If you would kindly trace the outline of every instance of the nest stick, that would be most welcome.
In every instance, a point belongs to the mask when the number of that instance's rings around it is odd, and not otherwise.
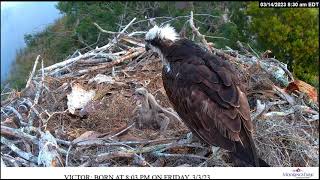
[[[32,79],[35,73],[39,58],[40,58],[40,55],[38,55],[36,59],[34,64],[33,69],[30,75],[25,88],[28,88],[30,86],[31,82]]]
[[[190,18],[189,23],[190,21],[190,26],[194,34],[198,37],[199,37],[200,41],[204,44],[209,52],[212,53],[212,51],[210,47],[210,46],[206,40],[204,35],[203,35],[199,32],[198,28],[195,27],[193,19],[193,12],[192,10],[190,14]]]
[[[121,58],[118,59],[109,63],[108,63],[101,65],[100,65],[86,69],[78,71],[78,72],[80,75],[88,73],[94,71],[102,69],[110,68],[125,61],[133,58],[139,55],[145,51],[145,49],[143,48],[137,48],[137,51],[121,57]]]
[[[11,150],[24,159],[25,159],[34,163],[37,163],[37,157],[33,155],[30,153],[25,152],[20,149],[14,144],[7,139],[3,137],[1,137],[1,143],[2,143],[9,147]]]
[[[19,127],[23,126],[27,126],[27,123],[24,122],[24,118],[22,116],[16,109],[11,106],[7,106],[6,108],[10,110],[17,116],[18,120],[17,122],[16,120],[16,122]]]

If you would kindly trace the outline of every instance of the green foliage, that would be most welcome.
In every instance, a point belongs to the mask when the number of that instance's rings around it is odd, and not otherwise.
[[[217,17],[199,16],[194,17],[197,27],[200,27],[200,31],[204,32],[207,35],[213,36],[224,35],[236,36],[238,32],[230,32],[224,33],[218,30],[225,24],[221,20],[220,16],[227,8],[228,3],[224,2],[171,2],[166,1],[160,2],[114,2],[59,2],[57,8],[66,15],[68,26],[74,28],[74,35],[89,44],[95,43],[99,35],[99,31],[93,24],[94,22],[100,25],[104,29],[111,31],[117,31],[122,28],[127,24],[136,16],[137,21],[153,17],[164,17],[161,19],[156,19],[157,24],[166,21],[165,17],[174,17],[185,16],[169,22],[171,24],[179,31],[185,25],[188,18],[186,15],[189,15],[191,10],[193,10],[195,14],[207,14]],[[146,30],[150,24],[145,20],[145,26],[140,24],[131,26],[132,29]],[[220,38],[217,43],[219,47],[224,47],[224,45],[231,45],[233,41],[228,41]],[[102,34],[100,41],[97,45],[102,45],[112,36],[109,34]],[[231,31],[237,28],[231,24],[225,27]],[[191,35],[191,31],[189,28],[187,34]]]
[[[317,84],[319,74],[318,70],[319,64],[319,9],[309,9],[301,8],[297,9],[285,8],[281,9],[277,8],[272,8],[262,9],[258,7],[258,3],[254,2],[248,4],[246,14],[252,17],[252,20],[249,31],[257,36],[257,42],[260,46],[261,50],[270,49],[278,60],[283,60],[285,63],[292,64],[293,73],[299,78],[315,85]]]

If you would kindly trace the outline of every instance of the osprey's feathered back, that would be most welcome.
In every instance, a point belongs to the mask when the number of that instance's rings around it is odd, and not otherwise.
[[[240,87],[240,82],[231,65],[217,56],[207,52],[190,40],[184,39],[180,39],[178,35],[172,27],[167,25],[163,27],[155,27],[149,30],[146,36],[146,49],[151,49],[156,52],[161,56],[164,66],[162,74],[163,84],[169,99],[177,112],[188,127],[195,134],[202,140],[209,144],[221,147],[230,151],[239,158],[254,166],[259,166],[259,162],[264,166],[269,166],[262,160],[257,158],[254,144],[251,133],[254,129],[250,117],[250,110],[246,95]]]

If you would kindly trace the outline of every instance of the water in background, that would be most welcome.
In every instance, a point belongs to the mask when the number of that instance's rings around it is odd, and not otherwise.
[[[10,71],[11,64],[14,63],[16,53],[20,48],[24,48],[26,45],[24,41],[24,36],[25,34],[38,32],[42,30],[47,26],[52,23],[57,19],[62,16],[59,12],[59,10],[55,8],[56,2],[1,2],[1,84],[7,78]]]

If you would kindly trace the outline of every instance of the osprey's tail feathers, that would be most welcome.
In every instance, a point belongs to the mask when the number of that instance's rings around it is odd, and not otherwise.
[[[266,162],[260,158],[258,158],[259,164],[258,166],[256,165],[255,165],[254,161],[250,161],[247,156],[247,155],[242,154],[233,152],[231,154],[238,159],[239,159],[247,164],[243,166],[248,166],[246,165],[250,164],[250,166],[256,167],[270,167],[270,165]]]
[[[249,133],[245,127],[241,127],[244,129],[241,132],[240,137],[241,135],[242,145],[240,142],[236,142],[236,150],[231,154],[233,155],[237,158],[243,161],[252,166],[257,167],[270,167],[270,165],[260,158],[258,156],[256,150],[255,145],[250,132]]]

